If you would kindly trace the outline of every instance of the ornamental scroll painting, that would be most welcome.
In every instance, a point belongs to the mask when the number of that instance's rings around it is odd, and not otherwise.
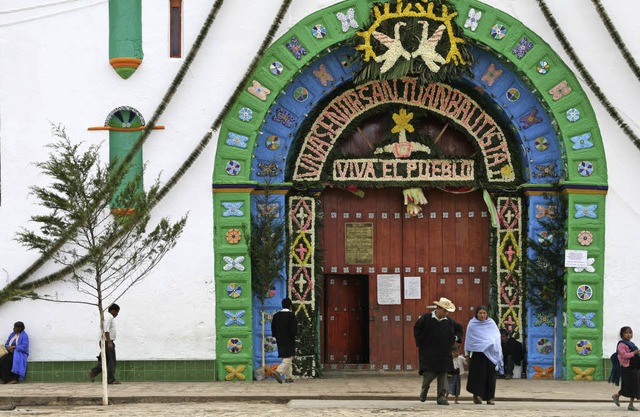
[[[392,0],[385,4],[375,4],[371,10],[371,19],[364,30],[357,32],[355,49],[360,52],[358,58],[362,68],[354,79],[358,83],[376,79],[390,79],[413,75],[419,76],[424,81],[440,81],[463,75],[469,70],[472,57],[466,46],[467,42],[454,20],[458,14],[452,5],[445,1],[409,0]]]

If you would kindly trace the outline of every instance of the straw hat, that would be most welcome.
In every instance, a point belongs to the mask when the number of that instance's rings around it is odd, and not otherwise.
[[[449,312],[454,312],[456,308],[454,304],[448,299],[443,297],[441,297],[439,301],[434,301],[433,303],[437,306],[442,308]]]

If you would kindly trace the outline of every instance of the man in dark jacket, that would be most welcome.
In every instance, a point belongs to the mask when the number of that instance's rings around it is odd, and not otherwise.
[[[500,331],[505,370],[505,374],[504,378],[508,380],[513,378],[515,365],[520,366],[521,367],[524,355],[522,343],[511,337],[506,329],[501,329]]]
[[[461,343],[463,332],[463,327],[452,319],[447,317],[449,312],[455,311],[455,305],[449,300],[443,297],[438,301],[434,301],[436,308],[431,314],[427,313],[418,319],[414,327],[414,337],[419,350],[419,374],[423,376],[422,388],[420,394],[420,402],[426,401],[428,390],[432,381],[437,378],[437,405],[450,405],[446,399],[447,391],[447,371],[453,367],[452,361],[451,350],[455,343]]]
[[[279,384],[283,382],[282,374],[284,374],[285,382],[289,383],[293,383],[292,374],[292,362],[295,355],[295,338],[297,334],[297,322],[294,314],[292,310],[292,300],[285,297],[282,301],[282,310],[276,313],[272,320],[271,326],[272,334],[276,339],[278,351],[278,357],[283,358],[274,375]]]

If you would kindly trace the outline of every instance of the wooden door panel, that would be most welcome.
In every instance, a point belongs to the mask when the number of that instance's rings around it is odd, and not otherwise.
[[[437,189],[424,189],[428,202],[420,217],[405,218],[401,189],[366,189],[364,199],[342,190],[327,190],[323,195],[323,206],[325,210],[325,226],[322,239],[325,251],[325,271],[345,277],[360,275],[362,283],[366,283],[368,295],[364,300],[357,301],[358,291],[338,291],[343,285],[328,287],[326,297],[333,298],[335,304],[340,304],[342,311],[334,311],[334,324],[342,330],[332,330],[329,324],[326,328],[326,339],[338,338],[335,343],[326,343],[326,358],[333,355],[334,360],[356,363],[366,356],[374,369],[418,369],[417,351],[413,337],[413,325],[421,314],[430,313],[433,301],[441,297],[451,298],[459,309],[450,315],[466,327],[477,305],[486,304],[488,295],[489,235],[488,217],[481,214],[486,211],[481,192],[457,195]],[[345,226],[346,222],[372,222],[374,231],[374,258],[372,265],[346,265],[344,254]],[[419,276],[421,280],[421,300],[406,300],[402,297],[401,305],[377,305],[377,274],[400,274],[402,291],[405,276]],[[360,339],[354,339],[351,335],[364,328],[369,330],[360,333]],[[357,306],[367,305],[360,315]],[[325,320],[333,313],[327,308]],[[358,288],[357,280],[348,282]]]

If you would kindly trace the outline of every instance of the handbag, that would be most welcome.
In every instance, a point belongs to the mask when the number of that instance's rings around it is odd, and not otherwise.
[[[9,353],[5,346],[6,345],[0,345],[0,358],[8,354]]]

